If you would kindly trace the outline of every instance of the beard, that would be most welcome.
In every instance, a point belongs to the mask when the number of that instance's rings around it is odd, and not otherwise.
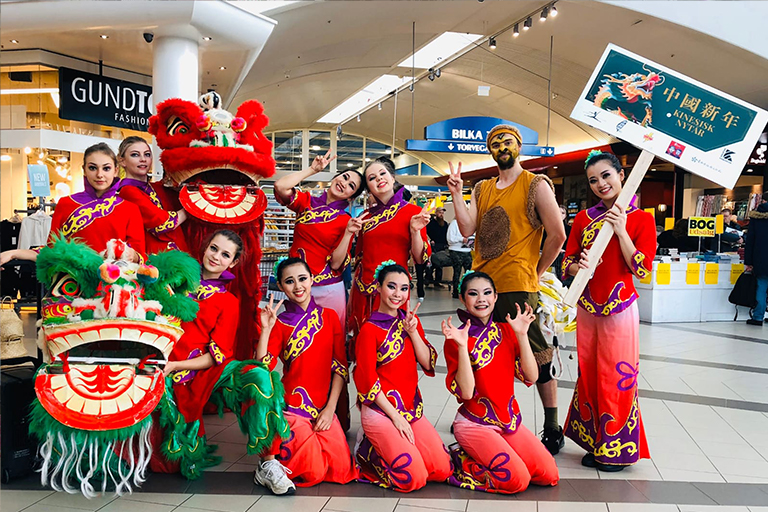
[[[515,156],[511,153],[507,151],[504,151],[499,153],[497,157],[494,157],[494,159],[501,170],[506,170],[512,168],[515,164],[516,160]],[[505,160],[501,158],[505,155],[509,155],[509,158]]]

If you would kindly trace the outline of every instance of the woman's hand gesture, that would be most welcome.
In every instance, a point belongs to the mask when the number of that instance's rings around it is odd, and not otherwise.
[[[520,305],[516,303],[517,315],[513,321],[509,313],[506,316],[506,322],[510,325],[517,336],[527,335],[528,329],[531,323],[535,320],[535,316],[533,310],[530,305],[526,303],[524,311],[521,311]]]
[[[426,205],[425,205],[420,213],[413,216],[410,221],[410,228],[412,232],[419,232],[428,225],[431,219],[430,214]]]
[[[316,173],[322,172],[337,156],[331,154],[330,150],[323,156],[317,155],[314,159],[310,165],[310,168]]]
[[[441,324],[442,331],[446,339],[450,339],[454,341],[459,348],[466,348],[468,345],[468,339],[469,335],[468,332],[470,324],[468,321],[463,328],[456,328],[452,323],[452,318],[450,315],[447,320],[443,320]]]
[[[463,163],[459,162],[456,169],[454,169],[453,163],[449,161],[450,174],[447,183],[450,192],[454,197],[457,196],[461,197],[463,189],[463,181],[461,177],[461,172],[462,164]]]
[[[365,212],[357,217],[351,218],[348,223],[346,229],[347,232],[353,235],[357,234],[365,225],[374,219],[365,219],[369,216],[369,212]]]
[[[404,327],[409,336],[413,337],[418,334],[418,320],[416,316],[416,313],[422,303],[418,303],[414,309],[410,311],[409,304],[406,317],[404,320]]]
[[[275,326],[277,319],[277,312],[283,304],[283,299],[275,307],[273,304],[274,300],[274,296],[270,294],[270,299],[268,304],[261,309],[260,317],[262,329],[270,330]]]

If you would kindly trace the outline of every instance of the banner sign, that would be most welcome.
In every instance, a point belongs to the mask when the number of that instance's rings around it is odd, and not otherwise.
[[[768,121],[768,112],[619,47],[609,44],[574,108],[571,117],[632,144],[691,172],[727,188],[732,188],[742,171]]]
[[[539,137],[537,132],[523,125],[501,118],[478,116],[466,116],[441,121],[425,127],[425,140],[406,139],[406,150],[413,151],[484,154],[489,153],[486,144],[487,136],[491,129],[500,124],[505,124],[513,126],[519,130],[523,140],[520,154],[527,156],[545,157],[555,155],[555,148],[551,146],[537,146]]]
[[[688,236],[699,237],[714,237],[716,229],[716,217],[690,217],[688,225]]]
[[[30,186],[31,195],[35,197],[47,197],[51,195],[49,174],[47,165],[31,164],[27,166],[28,170],[28,175]]]
[[[154,114],[154,107],[151,87],[144,85],[111,78],[68,68],[59,68],[59,93],[60,97],[59,118],[117,127],[147,132],[149,117]]]

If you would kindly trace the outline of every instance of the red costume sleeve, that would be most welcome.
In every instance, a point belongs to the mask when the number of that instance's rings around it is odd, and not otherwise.
[[[568,238],[562,265],[560,271],[563,278],[569,277],[568,268],[574,263],[578,262],[581,251],[581,241],[582,231],[584,227],[584,222],[586,218],[586,211],[580,211],[575,218]]]
[[[349,379],[348,366],[345,345],[345,336],[338,317],[335,311],[329,309],[325,309],[328,316],[333,335],[333,352],[332,369],[333,373],[340,375],[347,382]]]
[[[174,211],[167,211],[156,206],[149,197],[149,196],[138,188],[133,186],[124,186],[119,193],[120,197],[129,202],[134,204],[139,208],[143,224],[145,230],[158,234],[176,229],[179,225],[178,214]]]
[[[283,349],[284,345],[291,333],[290,327],[285,326],[278,320],[270,333],[270,336],[268,341],[267,354],[263,357],[261,361],[267,364],[270,370],[271,371],[275,369],[279,356]]]
[[[425,375],[432,377],[435,375],[435,368],[437,360],[438,355],[436,350],[428,341],[422,325],[420,319],[417,318],[418,325],[417,328],[419,334],[426,345],[430,353],[430,367],[426,367],[422,366]]]
[[[292,192],[292,197],[288,203],[284,203],[279,196],[275,192],[275,197],[278,202],[289,209],[297,213],[299,213],[310,207],[311,195],[307,192],[294,188]]]
[[[72,200],[66,197],[60,200],[53,214],[51,221],[51,228],[49,232],[48,245],[51,245],[53,237],[58,235],[69,213],[64,213],[70,211],[69,205],[65,203]]]
[[[628,233],[634,244],[636,249],[631,262],[630,269],[635,276],[639,279],[646,278],[652,270],[652,264],[656,251],[656,230],[654,217],[649,213],[642,211],[635,211],[631,215],[637,216],[638,221],[628,225]]]
[[[463,401],[459,387],[456,381],[456,377],[458,370],[458,347],[455,341],[446,338],[444,345],[444,356],[446,360],[447,367],[446,384],[447,389],[455,396],[460,403]]]
[[[376,334],[380,329],[367,321],[361,328],[356,340],[356,356],[357,364],[354,371],[354,377],[355,385],[358,391],[358,400],[362,403],[368,405],[372,404],[381,389],[381,385],[377,371],[377,360],[378,340]]]
[[[526,379],[522,371],[520,360],[520,353],[519,342],[512,328],[504,322],[499,324],[501,329],[502,335],[503,343],[508,344],[508,347],[511,354],[511,360],[514,367],[514,373],[515,377],[529,387],[535,383]]]
[[[235,340],[237,333],[239,318],[239,300],[233,295],[228,292],[226,292],[227,299],[218,313],[218,318],[210,335],[211,339],[208,348],[217,365],[234,358],[235,344]]]

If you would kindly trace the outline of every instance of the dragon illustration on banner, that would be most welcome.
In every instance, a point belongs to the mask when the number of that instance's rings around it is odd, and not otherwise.
[[[645,73],[636,73],[628,74],[619,72],[605,75],[597,92],[594,99],[594,105],[608,111],[619,115],[637,124],[647,127],[652,121],[652,97],[654,88],[664,83],[664,77],[658,73],[644,68]]]

